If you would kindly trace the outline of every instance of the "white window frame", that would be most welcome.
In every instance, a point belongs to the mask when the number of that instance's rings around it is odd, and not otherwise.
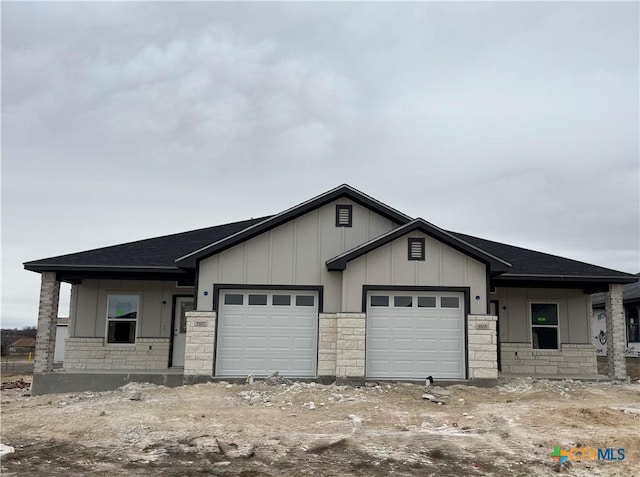
[[[107,295],[105,317],[105,343],[109,346],[135,346],[138,337],[139,327],[139,318],[141,314],[142,304],[142,293],[137,292],[108,291]],[[109,308],[111,297],[117,296],[135,296],[138,300],[138,304],[136,312],[136,319],[109,319]],[[109,342],[109,323],[112,321],[121,321],[134,322],[135,326],[134,341],[131,343],[125,343]]]
[[[367,306],[378,308],[410,308],[408,307],[395,307],[395,298],[401,296],[412,297],[412,304],[411,308],[438,309],[448,310],[465,309],[464,296],[458,294],[462,292],[434,291],[397,290],[388,292],[376,290],[368,293],[367,302]],[[434,298],[436,301],[436,307],[418,307],[418,299],[422,297]],[[458,307],[442,307],[441,298],[456,298],[458,301]],[[372,305],[371,301],[373,297],[388,297],[388,305]]]
[[[261,308],[262,307],[274,307],[279,308],[298,307],[305,308],[314,307],[319,308],[320,304],[319,301],[320,297],[317,291],[311,289],[307,290],[289,289],[230,289],[225,289],[220,291],[220,306],[239,306],[246,307],[248,306]],[[249,305],[249,295],[267,295],[267,303],[264,305]],[[274,295],[288,295],[290,298],[290,305],[273,305],[273,299]],[[241,295],[243,298],[243,305],[231,304],[225,304],[225,297],[228,295]],[[313,298],[313,305],[297,305],[297,298],[301,296],[309,296]]]
[[[561,351],[560,343],[561,345],[560,326],[561,321],[560,308],[560,304],[558,301],[548,300],[534,300],[528,302],[529,330],[530,341],[532,350],[536,352],[557,352]],[[556,348],[551,349],[549,348],[535,348],[533,340],[533,326],[544,328],[557,328],[557,339]],[[544,305],[555,305],[557,312],[557,325],[545,325],[533,324],[532,306],[537,304]]]

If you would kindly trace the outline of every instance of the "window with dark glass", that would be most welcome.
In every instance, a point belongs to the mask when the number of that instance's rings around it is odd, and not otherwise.
[[[289,295],[273,295],[272,302],[273,306],[290,306],[291,304],[291,296]]]
[[[314,296],[312,295],[297,295],[296,298],[296,306],[314,306],[315,302]]]
[[[420,297],[419,295],[418,300],[418,307],[425,308],[435,308],[436,306],[436,297]]]
[[[389,296],[381,296],[375,295],[370,297],[370,303],[372,307],[388,307],[389,305]]]
[[[531,303],[532,345],[533,349],[559,349],[558,336],[558,305],[555,303]]]
[[[441,300],[441,308],[458,308],[460,307],[459,298],[457,297],[446,297],[442,296],[440,300]]]
[[[248,304],[254,306],[262,306],[267,304],[267,295],[265,294],[249,294],[248,300]]]
[[[120,344],[134,344],[136,336],[136,329],[139,305],[139,295],[129,294],[109,294],[107,302],[107,343]]]
[[[395,296],[394,299],[394,307],[412,307],[412,296]]]
[[[224,304],[227,305],[243,305],[243,300],[244,296],[241,294],[225,294],[224,299]]]

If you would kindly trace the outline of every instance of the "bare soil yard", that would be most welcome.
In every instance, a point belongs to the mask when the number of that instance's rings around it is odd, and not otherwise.
[[[131,384],[112,392],[24,396],[25,389],[2,390],[2,443],[14,447],[15,452],[2,457],[2,476],[27,476],[90,475],[113,476],[287,476],[319,475],[336,476],[500,476],[589,475],[640,476],[640,383],[600,383],[517,379],[501,381],[501,385],[491,388],[457,385],[446,387],[385,383],[365,387],[325,386],[312,383],[285,385],[208,383],[169,389],[147,384]],[[625,448],[626,459],[617,462],[585,461],[559,466],[549,455],[555,447]],[[425,392],[432,394],[433,400],[422,399]]]

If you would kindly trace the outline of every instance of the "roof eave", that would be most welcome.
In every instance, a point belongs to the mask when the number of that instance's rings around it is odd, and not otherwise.
[[[620,275],[608,276],[576,275],[555,275],[551,274],[547,275],[543,274],[524,274],[508,273],[508,272],[495,277],[498,279],[512,281],[573,281],[601,283],[607,283],[620,284],[633,283],[638,281],[637,277]]]
[[[26,270],[40,273],[49,271],[56,272],[111,272],[154,273],[162,272],[169,273],[185,273],[185,271],[178,267],[154,266],[139,266],[87,265],[55,264],[40,264],[28,262],[23,265]]]

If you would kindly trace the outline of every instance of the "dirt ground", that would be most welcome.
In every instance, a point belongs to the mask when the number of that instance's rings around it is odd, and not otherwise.
[[[460,385],[427,387],[403,383],[382,383],[359,387],[297,383],[285,385],[211,383],[173,388],[134,383],[111,392],[58,394],[30,397],[26,389],[5,389],[1,396],[2,423],[1,442],[16,449],[2,458],[2,476],[283,476],[323,475],[332,476],[539,476],[560,474],[586,476],[640,476],[640,382],[636,379],[629,383],[558,381],[523,379],[502,380],[498,386],[489,388]],[[549,455],[555,446],[625,449],[624,461],[583,461],[558,465]],[[21,377],[3,377],[7,382]],[[431,400],[422,398],[425,393],[431,394]]]
[[[628,357],[626,360],[626,366],[627,374],[631,380],[636,380],[640,379],[640,358],[633,357],[635,358]],[[607,357],[597,357],[598,373],[602,375],[608,375],[608,364]]]

